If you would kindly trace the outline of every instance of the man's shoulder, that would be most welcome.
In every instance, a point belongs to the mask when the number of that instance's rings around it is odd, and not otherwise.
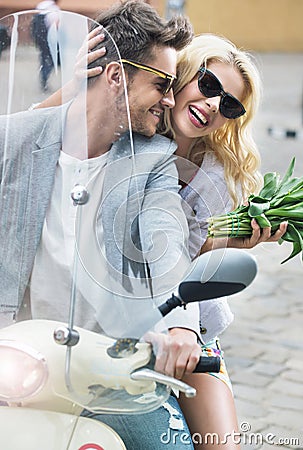
[[[13,142],[30,139],[35,140],[41,135],[42,136],[46,135],[53,138],[58,135],[59,130],[61,130],[63,125],[62,107],[54,107],[52,108],[44,108],[33,110],[29,110],[13,113],[14,114],[0,116],[0,143],[6,140]]]
[[[148,151],[152,152],[157,153],[173,154],[177,147],[176,143],[172,140],[156,133],[153,137],[149,137],[134,133],[133,137],[136,150],[136,152],[143,152]]]
[[[24,120],[29,124],[33,122],[43,122],[48,119],[52,116],[59,116],[61,113],[63,107],[59,106],[58,107],[46,108],[26,110],[12,113],[13,114],[0,115],[0,122],[1,124],[9,122],[11,127],[12,125],[19,126]]]

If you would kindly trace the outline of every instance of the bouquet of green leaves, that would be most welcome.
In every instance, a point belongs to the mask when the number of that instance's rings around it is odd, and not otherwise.
[[[278,229],[281,221],[288,221],[287,231],[278,242],[287,241],[293,243],[293,250],[289,257],[281,262],[283,263],[294,257],[303,250],[303,177],[299,178],[292,177],[295,163],[295,158],[293,158],[284,176],[281,181],[279,173],[273,172],[265,174],[263,188],[257,196],[253,195],[249,196],[247,205],[242,205],[226,215],[214,216],[209,219],[208,235],[211,237],[249,237],[252,233],[251,221],[254,217],[261,228],[272,226],[272,234]]]

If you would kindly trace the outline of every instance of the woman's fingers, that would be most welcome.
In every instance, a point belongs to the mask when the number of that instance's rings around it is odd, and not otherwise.
[[[87,58],[87,64],[91,64],[93,62],[97,59],[105,55],[106,53],[106,47],[104,46],[99,49],[94,50],[88,53]]]
[[[278,230],[268,239],[268,242],[275,242],[279,240],[285,233],[287,229],[288,223],[289,222],[285,221],[281,223]]]
[[[103,26],[99,25],[89,32],[87,36],[87,40],[89,40],[93,38],[102,32],[103,32]]]
[[[287,229],[287,225],[288,225],[287,221],[281,223],[278,230],[272,235],[272,228],[268,227],[260,228],[256,220],[257,219],[252,219],[251,224],[252,230],[252,234],[248,237],[240,239],[238,238],[228,238],[228,246],[238,248],[246,249],[250,249],[261,243],[272,242],[277,242],[285,233]]]
[[[252,224],[253,231],[256,231],[256,236],[257,234],[257,230],[259,230],[259,238],[256,244],[263,242],[266,242],[271,236],[271,227],[265,227],[261,229],[258,224],[256,220],[257,219],[252,219],[251,226]]]
[[[90,51],[94,49],[97,45],[104,41],[105,37],[105,35],[101,28],[96,30],[98,30],[98,33],[94,33],[96,34],[94,35],[90,37],[90,36],[92,32],[90,32],[88,36],[87,47],[88,51]],[[94,29],[93,31],[95,31]]]
[[[103,71],[102,66],[98,66],[88,69],[87,66],[92,63],[98,59],[103,57],[106,53],[106,47],[104,46],[100,48],[92,51],[86,52],[83,56],[79,57],[79,53],[75,67],[75,75],[76,79],[81,80],[87,78],[93,77],[98,75]]]
[[[285,233],[287,229],[288,223],[287,221],[283,221],[285,222],[281,222],[281,223],[278,230],[273,234],[272,233],[272,229],[271,227],[267,227],[260,229],[261,232],[260,237],[257,243],[266,242],[277,242]],[[255,219],[253,219],[252,224],[253,229],[259,227]]]
[[[98,27],[89,32],[88,34],[80,48],[78,52],[77,59],[77,60],[81,59],[91,51],[97,45],[104,40],[105,37],[104,32],[102,27]]]
[[[105,34],[102,27],[97,27],[89,33],[83,44],[80,49],[77,56],[76,67],[83,67],[93,62],[100,57],[104,56],[106,52],[106,47],[104,46],[98,49],[94,50],[100,43],[104,41],[105,37]]]
[[[103,70],[101,66],[97,66],[97,67],[89,69],[87,69],[86,73],[88,78],[90,78],[98,75],[102,73],[102,69]]]

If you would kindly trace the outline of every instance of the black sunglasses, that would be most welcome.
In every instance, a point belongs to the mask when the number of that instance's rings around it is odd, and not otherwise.
[[[176,76],[171,74],[169,74],[160,70],[144,64],[129,60],[124,59],[120,59],[122,63],[131,65],[139,69],[152,73],[165,80],[163,83],[162,93],[164,96],[168,94],[168,92],[172,89],[174,81],[176,80]]]
[[[228,119],[235,119],[245,114],[246,110],[240,101],[230,94],[225,92],[221,83],[215,75],[209,70],[204,67],[200,67],[199,71],[198,82],[198,87],[200,91],[205,97],[210,98],[214,97],[221,96],[219,108],[220,111],[223,116]]]

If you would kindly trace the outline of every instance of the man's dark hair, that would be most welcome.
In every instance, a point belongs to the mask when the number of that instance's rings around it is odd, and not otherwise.
[[[127,0],[115,4],[108,9],[103,11],[94,20],[104,27],[109,33],[115,42],[123,59],[128,59],[148,64],[155,56],[154,51],[157,47],[171,47],[177,50],[180,50],[190,43],[193,37],[193,29],[187,17],[181,16],[177,16],[169,20],[166,20],[160,16],[155,9],[143,1]],[[92,63],[89,67],[93,67],[99,65],[103,65],[112,60],[116,59],[117,52],[108,38],[105,43],[101,42],[100,47],[105,45],[107,51],[105,57]],[[127,70],[131,70],[128,66]]]

